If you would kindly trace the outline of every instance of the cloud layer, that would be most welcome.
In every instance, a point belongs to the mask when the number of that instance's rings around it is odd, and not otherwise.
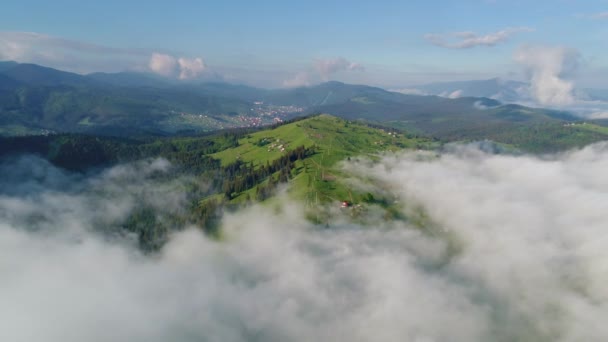
[[[0,319],[4,322],[3,339],[13,341],[196,341],[309,341],[313,340],[388,341],[504,341],[523,340],[544,341],[605,340],[608,332],[601,320],[608,314],[606,231],[608,145],[598,144],[579,151],[544,158],[487,154],[476,146],[450,148],[441,155],[422,152],[385,156],[381,162],[351,162],[346,167],[361,186],[378,185],[377,191],[391,194],[415,222],[427,222],[423,229],[404,221],[378,222],[373,228],[338,222],[329,229],[313,226],[305,221],[300,206],[286,204],[280,212],[268,207],[255,207],[227,216],[223,225],[225,235],[222,241],[209,240],[193,227],[175,234],[159,255],[145,256],[134,249],[131,240],[98,233],[101,227],[109,227],[132,209],[137,193],[155,202],[160,213],[167,204],[181,202],[177,183],[158,183],[155,177],[171,167],[163,160],[120,166],[91,177],[68,175],[37,159],[25,158],[0,166],[7,179],[2,181],[0,204]]]
[[[467,49],[482,46],[494,46],[500,43],[506,42],[510,37],[517,33],[534,31],[533,29],[526,27],[515,27],[513,28],[506,28],[502,30],[482,35],[470,31],[460,32],[453,32],[445,34],[441,34],[429,33],[424,35],[424,39],[434,45],[445,48],[454,49]]]

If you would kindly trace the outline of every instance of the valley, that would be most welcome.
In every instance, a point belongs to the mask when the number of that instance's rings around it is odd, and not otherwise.
[[[605,56],[608,1],[443,1],[125,1],[2,0],[0,11],[0,342],[311,342],[541,342],[608,341],[608,272],[608,177],[608,60]]]

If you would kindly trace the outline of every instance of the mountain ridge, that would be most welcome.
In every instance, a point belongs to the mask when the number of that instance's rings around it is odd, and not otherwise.
[[[167,135],[207,131],[229,128],[266,125],[310,113],[325,112],[350,120],[363,120],[387,126],[403,128],[422,134],[453,138],[457,136],[457,131],[466,131],[486,125],[491,132],[497,125],[514,127],[521,124],[545,122],[575,122],[577,118],[565,112],[509,105],[490,98],[462,97],[452,99],[439,96],[425,96],[404,94],[366,85],[354,85],[332,81],[313,86],[283,89],[265,89],[219,82],[193,83],[175,83],[147,73],[99,73],[80,75],[35,65],[3,62],[0,72],[0,135],[49,131],[120,135],[125,136],[154,134]],[[474,138],[491,138],[492,134],[474,136]]]

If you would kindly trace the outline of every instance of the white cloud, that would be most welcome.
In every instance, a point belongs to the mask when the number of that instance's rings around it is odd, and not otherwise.
[[[427,93],[419,89],[413,88],[397,88],[395,89],[391,89],[388,91],[396,92],[408,95],[428,95]]]
[[[158,255],[144,255],[118,236],[94,233],[98,228],[108,233],[137,203],[138,194],[152,201],[161,215],[165,207],[183,203],[175,183],[160,185],[147,176],[168,169],[166,161],[150,161],[137,166],[121,166],[91,178],[66,174],[38,160],[23,160],[1,165],[0,194],[0,317],[4,341],[173,341],[196,340],[225,341],[344,341],[600,341],[608,339],[608,327],[602,322],[608,311],[606,227],[608,146],[601,144],[558,156],[532,157],[487,154],[474,147],[456,147],[443,154],[412,152],[383,157],[380,161],[349,163],[348,171],[365,179],[365,185],[377,184],[400,200],[398,205],[411,216],[430,222],[423,229],[402,221],[386,222],[378,220],[372,228],[346,223],[331,224],[330,229],[313,226],[303,218],[302,206],[285,203],[283,210],[260,206],[228,215],[223,224],[225,234],[221,240],[209,240],[193,227],[175,234]]]
[[[530,83],[530,89],[532,97],[539,103],[543,105],[561,106],[574,104],[575,100],[574,93],[574,83],[570,80],[571,76],[575,73],[578,67],[580,56],[577,50],[571,48],[543,46],[522,46],[514,54],[515,61],[524,66],[528,78]]]
[[[385,160],[383,164],[370,164],[360,173],[384,181],[384,187],[400,192],[401,202],[422,206],[441,231],[462,250],[446,267],[444,280],[451,277],[471,289],[470,298],[484,298],[477,308],[493,317],[486,327],[495,334],[480,340],[545,340],[561,341],[606,339],[608,329],[598,328],[599,317],[608,311],[608,305],[604,305],[608,292],[603,285],[607,279],[604,272],[608,255],[602,246],[606,240],[604,207],[608,204],[608,183],[603,175],[608,165],[608,145],[603,143],[575,152],[544,158],[490,155],[471,148],[459,149],[435,159],[430,153],[425,159],[416,153]]]
[[[363,71],[366,69],[358,63],[349,61],[342,57],[331,59],[316,59],[314,62],[314,67],[324,81],[328,80],[332,74],[343,71]]]
[[[155,53],[154,52],[150,58],[149,65],[150,70],[156,73],[167,77],[175,75],[177,71],[177,60],[172,56],[166,54]]]
[[[512,28],[508,28],[495,32],[483,35],[468,31],[464,32],[453,32],[445,34],[440,34],[428,33],[423,37],[432,44],[441,47],[453,49],[466,49],[481,46],[493,46],[506,41],[514,34],[522,32],[530,32],[534,30],[527,27],[516,27]]]
[[[447,95],[448,98],[453,99],[461,97],[461,96],[463,92],[462,90],[456,90]]]
[[[193,79],[199,77],[207,68],[202,58],[176,58],[170,55],[158,53],[153,53],[150,58],[149,65],[150,70],[160,75],[167,77],[176,77],[181,80]]]
[[[488,106],[483,104],[482,101],[475,101],[473,105],[474,108],[480,110],[485,110],[491,108]]]
[[[461,97],[463,93],[463,91],[459,89],[452,91],[445,91],[438,94],[438,96],[444,97],[446,98],[455,99]]]
[[[283,82],[283,86],[289,88],[306,86],[310,85],[310,77],[308,73],[304,72],[299,72],[292,78],[288,79]]]
[[[183,79],[181,80],[196,78],[202,74],[205,70],[206,66],[202,59],[203,58],[194,58],[190,59],[186,58],[179,58],[177,62],[178,62],[180,70],[179,79]]]
[[[291,87],[308,86],[314,81],[321,81],[325,82],[330,80],[332,76],[337,73],[344,72],[365,71],[365,67],[358,63],[350,61],[342,57],[326,59],[315,59],[313,62],[312,68],[306,71],[299,72],[292,77],[283,81],[283,87]]]

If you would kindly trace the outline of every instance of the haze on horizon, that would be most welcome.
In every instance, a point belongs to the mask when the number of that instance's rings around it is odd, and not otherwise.
[[[101,3],[86,3],[65,0],[52,2],[28,0],[3,2],[0,18],[0,59],[34,63],[80,73],[134,71],[144,71],[182,80],[202,78],[274,88],[307,85],[331,80],[393,88],[442,81],[500,78],[528,81],[531,76],[525,69],[531,63],[520,58],[522,49],[542,49],[546,51],[543,63],[560,63],[560,50],[571,51],[575,59],[565,61],[563,73],[580,87],[607,88],[608,60],[603,44],[606,40],[606,4],[601,1],[518,1],[491,0],[406,2],[392,1],[351,3],[346,1],[311,1],[304,3],[273,1],[252,2],[244,1],[207,2],[183,1],[175,4],[152,1],[143,5],[112,0]],[[579,67],[570,69],[574,61]]]

